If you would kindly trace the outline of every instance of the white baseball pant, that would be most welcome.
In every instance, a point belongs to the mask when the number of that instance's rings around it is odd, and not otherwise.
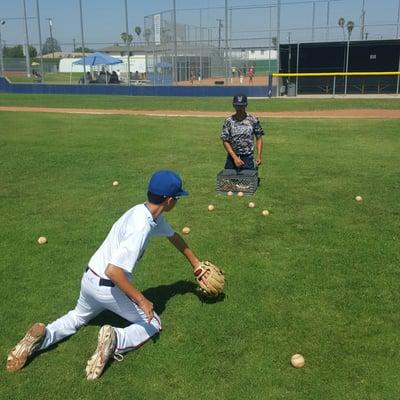
[[[64,338],[73,334],[82,326],[86,324],[102,311],[106,309],[111,311],[132,323],[132,324],[125,328],[118,328],[114,327],[117,337],[117,345],[115,353],[120,354],[139,347],[161,330],[161,324],[159,316],[155,313],[153,319],[149,322],[142,309],[131,300],[117,287],[99,286],[100,278],[94,274],[90,269],[82,276],[80,295],[75,308],[60,318],[46,326],[46,332],[45,337],[41,345],[40,350],[45,349]]]

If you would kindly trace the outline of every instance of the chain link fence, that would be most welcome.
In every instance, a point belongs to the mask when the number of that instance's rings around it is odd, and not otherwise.
[[[252,4],[250,0],[246,5],[234,1],[216,2],[214,6],[185,9],[165,10],[144,17],[142,33],[134,40],[121,42],[122,37],[104,42],[93,41],[94,33],[86,36],[91,38],[85,43],[75,40],[58,42],[61,51],[49,53],[42,58],[38,56],[30,60],[30,70],[43,71],[42,82],[76,83],[82,75],[83,70],[72,66],[72,56],[80,55],[74,51],[78,46],[107,53],[121,59],[122,63],[113,67],[105,66],[105,72],[117,71],[122,84],[161,85],[268,85],[270,74],[280,71],[279,48],[284,44],[302,43],[399,38],[399,18],[377,24],[366,24],[366,10],[359,0],[267,0],[261,4]],[[12,80],[23,79],[24,71],[28,73],[25,60],[2,57],[4,74]],[[39,51],[39,40],[34,34],[37,30],[37,21],[32,17],[28,20],[31,37],[28,42]],[[400,15],[400,1],[393,1],[391,15]],[[20,44],[7,37],[7,47]],[[71,4],[71,15],[76,14],[76,5]],[[351,33],[347,28],[346,21],[353,23]],[[293,16],[298,14],[307,17],[296,20]],[[71,32],[71,36],[80,37],[79,31]],[[121,33],[126,29],[121,20]],[[57,20],[53,18],[56,35]],[[100,71],[89,69],[94,74]],[[70,59],[69,63],[59,60]],[[90,20],[90,12],[85,17]],[[102,21],[95,21],[100,26]],[[122,2],[120,7],[123,14]]]

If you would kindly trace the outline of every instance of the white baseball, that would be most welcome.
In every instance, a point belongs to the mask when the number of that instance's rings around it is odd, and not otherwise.
[[[209,206],[208,204],[208,209],[209,211],[213,211],[215,209],[214,205],[210,204]]]
[[[114,186],[118,186],[119,184],[119,182],[117,181],[113,181],[112,185]]]
[[[243,197],[244,195],[244,193],[240,191],[237,193],[238,198],[239,197]]]
[[[188,227],[183,227],[182,229],[182,233],[187,234],[191,233],[190,232],[190,228]]]
[[[355,199],[357,202],[361,202],[363,200],[362,196],[357,195],[355,198]]]
[[[254,208],[255,207],[255,203],[253,202],[249,202],[248,207],[250,208]]]
[[[39,244],[46,244],[48,241],[46,237],[40,236],[42,237],[39,237],[37,241],[38,241]]]
[[[233,192],[232,191],[228,191],[227,194],[228,196],[232,196],[233,194]]]
[[[269,211],[265,209],[265,210],[262,211],[262,215],[264,216],[268,216],[269,215]]]
[[[301,368],[305,365],[305,361],[304,357],[300,354],[294,354],[291,358],[291,363],[293,367],[297,368]]]

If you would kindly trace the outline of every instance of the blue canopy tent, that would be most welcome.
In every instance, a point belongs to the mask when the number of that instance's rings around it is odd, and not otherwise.
[[[93,66],[113,65],[122,63],[122,60],[119,59],[111,56],[107,54],[99,52],[94,52],[96,53],[91,53],[86,55],[85,57],[73,62],[73,65],[86,65],[90,67],[91,71]],[[108,83],[107,81],[106,79],[106,83]]]
[[[101,65],[112,65],[122,63],[122,60],[116,58],[104,53],[99,52],[95,52],[87,55],[79,60],[74,62],[73,64],[76,65],[84,65],[84,61],[85,59],[85,64],[90,66]]]

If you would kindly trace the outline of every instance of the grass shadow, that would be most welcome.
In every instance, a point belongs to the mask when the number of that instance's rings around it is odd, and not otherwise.
[[[189,293],[197,294],[197,286],[194,282],[180,280],[171,284],[163,285],[146,289],[141,293],[154,304],[154,309],[160,316],[165,310],[168,302],[172,297]],[[108,310],[105,310],[89,322],[88,325],[100,325],[108,324],[124,328],[130,325],[130,322]]]

